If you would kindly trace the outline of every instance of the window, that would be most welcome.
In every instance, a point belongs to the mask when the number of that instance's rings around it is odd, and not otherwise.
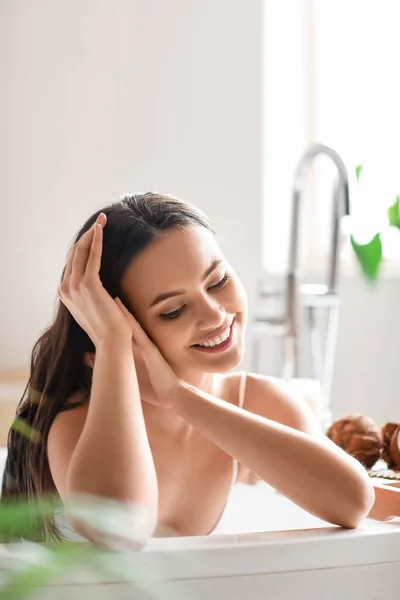
[[[269,271],[286,269],[291,203],[290,192],[295,167],[301,155],[310,144],[318,141],[334,148],[344,159],[350,169],[361,163],[363,168],[355,199],[352,227],[362,241],[369,241],[376,232],[381,231],[385,259],[400,259],[400,231],[387,226],[387,210],[400,190],[400,85],[398,81],[399,63],[400,3],[396,0],[382,0],[378,3],[362,0],[269,0],[265,7],[265,71],[264,104],[266,112],[264,136],[265,175],[264,192],[266,206],[264,216],[265,231],[264,262]],[[303,199],[301,219],[302,264],[320,266],[328,246],[331,208],[330,204],[334,169],[327,158],[314,160],[306,195]]]

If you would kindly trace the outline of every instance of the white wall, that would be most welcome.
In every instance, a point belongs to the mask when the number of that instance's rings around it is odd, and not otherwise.
[[[260,256],[261,30],[261,0],[246,3],[227,0],[132,0],[121,2],[90,0],[20,2],[1,4],[5,54],[1,69],[2,88],[1,123],[2,130],[0,192],[2,212],[8,224],[0,240],[4,292],[1,299],[0,367],[27,364],[33,342],[51,318],[66,251],[74,235],[91,212],[125,192],[154,190],[174,194],[198,205],[209,214],[217,229],[222,246],[244,282],[252,301]]]
[[[382,279],[376,287],[370,287],[358,278],[344,278],[342,286],[343,303],[338,338],[336,366],[332,394],[333,411],[335,418],[356,410],[370,415],[379,425],[389,421],[400,423],[400,389],[399,385],[400,367],[400,325],[399,318],[400,296],[400,281],[398,277]]]
[[[251,321],[254,308],[256,280],[261,267],[262,175],[262,0],[243,2],[231,0],[128,0],[117,2],[94,0],[72,0],[65,2],[22,0],[0,4],[0,75],[3,89],[0,95],[0,201],[3,226],[0,241],[2,291],[0,295],[0,368],[28,365],[33,343],[52,318],[65,253],[74,235],[91,212],[126,192],[153,190],[173,193],[198,205],[208,213],[217,228],[223,248],[243,280],[249,295]],[[399,278],[383,280],[375,295],[366,291],[358,279],[348,279],[343,286],[344,304],[341,317],[333,396],[334,416],[339,416],[350,410],[361,410],[380,420],[400,420],[397,374],[399,370]],[[269,219],[273,220],[273,202],[270,198]],[[282,132],[290,142],[290,130]],[[265,360],[266,373],[271,365]]]

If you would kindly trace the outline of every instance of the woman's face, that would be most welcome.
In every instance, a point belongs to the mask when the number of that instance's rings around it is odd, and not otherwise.
[[[225,372],[238,364],[243,356],[244,336],[247,314],[247,303],[245,291],[239,279],[224,257],[212,233],[203,227],[194,225],[183,229],[170,229],[157,238],[131,262],[123,276],[122,289],[130,310],[176,372],[194,371],[211,372]],[[230,333],[228,340],[219,347],[220,339],[209,341],[220,334],[224,337]],[[198,348],[199,343],[213,344],[213,349]]]

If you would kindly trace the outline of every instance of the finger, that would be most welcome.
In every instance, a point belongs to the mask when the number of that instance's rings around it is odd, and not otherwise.
[[[143,350],[150,351],[158,350],[158,349],[154,342],[151,338],[136,320],[132,327],[132,338],[134,343]]]
[[[146,333],[143,329],[140,324],[131,312],[121,303],[123,309],[126,316],[131,324],[132,330],[133,339],[135,343],[140,344],[148,343],[149,339]]]
[[[149,344],[153,345],[153,342],[137,320],[121,301],[118,297],[114,300],[120,307],[123,312],[128,319],[132,327],[132,331],[133,341],[138,345]]]
[[[71,276],[72,272],[72,268],[73,260],[75,252],[77,245],[75,244],[70,250],[67,257],[67,261],[64,274],[63,281],[64,281]]]
[[[88,256],[90,251],[91,245],[93,240],[94,226],[96,222],[99,223],[103,226],[107,223],[107,218],[104,213],[100,213],[97,218],[95,222],[80,238],[73,246],[68,253],[67,260],[64,277],[70,277],[72,273],[74,265],[76,265],[78,274],[80,262],[76,259],[77,251],[79,248],[80,254],[83,247],[86,251],[86,256]]]
[[[132,314],[126,307],[118,297],[117,298],[116,296],[115,301],[131,324],[132,328],[136,325],[137,321],[136,320]]]
[[[63,281],[68,278],[70,278],[73,270],[73,267],[75,254],[78,248],[79,247],[88,242],[88,237],[91,241],[93,233],[92,227],[86,231],[80,238],[70,249],[67,256],[67,260],[63,278]]]
[[[70,250],[67,256],[66,266],[65,266],[61,281],[61,284],[69,277],[72,269],[72,263],[73,249],[70,249]]]
[[[104,228],[107,223],[107,216],[103,212],[99,214],[96,220],[96,222],[100,223],[100,225]]]
[[[64,276],[63,280],[67,279],[67,277],[70,277],[72,270],[72,264],[75,251],[78,245],[79,241],[73,245],[70,249],[67,255],[66,267],[65,268]]]
[[[88,257],[86,262],[84,274],[87,276],[94,276],[99,274],[101,265],[101,259],[103,247],[103,228],[101,216],[105,214],[101,213],[97,219],[93,227],[94,231],[92,241],[89,250]]]
[[[90,246],[88,250],[87,257],[85,262],[83,274],[86,276],[93,276],[99,274],[100,270],[101,263],[102,247],[102,234],[103,230],[101,226],[97,224],[94,224],[93,229],[93,235]]]
[[[133,315],[127,308],[120,299],[121,298],[117,297],[116,296],[115,301],[126,315],[128,317],[135,321],[137,321],[136,320]]]
[[[80,281],[85,273],[87,263],[94,238],[95,230],[95,223],[90,229],[86,231],[79,241],[74,250],[71,262],[72,262],[71,273],[71,281],[76,283]]]
[[[126,317],[131,316],[129,312],[127,310],[125,306],[117,296],[115,299],[114,299],[116,303],[122,311]]]

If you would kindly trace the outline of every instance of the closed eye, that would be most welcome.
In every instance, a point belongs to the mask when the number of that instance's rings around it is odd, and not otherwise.
[[[228,273],[225,273],[224,277],[216,284],[210,287],[209,289],[212,290],[221,288],[225,285],[228,280],[230,276],[229,277]]]
[[[172,319],[176,318],[181,315],[185,307],[185,305],[169,313],[161,314],[160,315],[161,318],[166,319]],[[210,287],[207,289],[213,291],[218,290],[224,287],[229,279],[230,279],[230,276],[227,272],[223,277],[218,283]]]

